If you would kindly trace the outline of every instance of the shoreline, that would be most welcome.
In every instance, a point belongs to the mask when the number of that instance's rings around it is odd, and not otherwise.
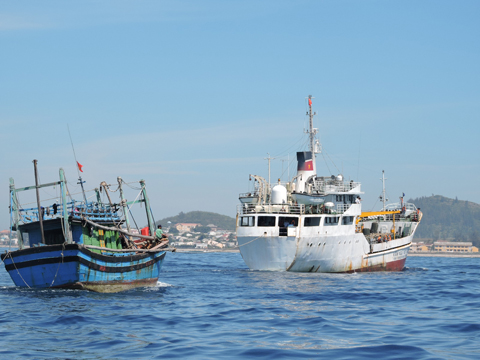
[[[459,254],[442,252],[434,253],[425,253],[413,252],[409,252],[408,256],[427,257],[441,257],[462,258],[471,258],[480,257],[480,253],[467,253]]]
[[[419,257],[440,257],[463,258],[469,258],[480,257],[480,253],[468,253],[458,254],[441,252],[435,253],[429,253],[409,252],[408,256]],[[176,252],[189,253],[201,253],[205,252],[210,253],[215,252],[236,253],[240,253],[239,249],[230,249],[226,250],[218,249],[177,249]]]
[[[438,252],[439,253],[427,252],[424,253],[420,252],[409,252],[407,256],[416,257],[439,257],[462,258],[476,258],[476,257],[480,258],[480,253],[460,253],[454,254],[456,253]],[[176,252],[183,253],[238,253],[241,251],[238,249],[229,249],[225,250],[221,249],[190,249],[186,248],[178,249],[177,247]],[[9,246],[1,246],[0,244],[0,248],[7,249]],[[12,247],[12,251],[18,250],[18,247]]]
[[[180,249],[178,248],[177,247],[176,252],[193,252],[197,253],[208,252],[218,252],[235,253],[240,252],[239,249],[230,249],[226,250],[218,249],[192,249],[184,248]]]

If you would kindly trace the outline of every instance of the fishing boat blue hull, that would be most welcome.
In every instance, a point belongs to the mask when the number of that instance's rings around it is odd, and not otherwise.
[[[105,251],[101,254],[87,249],[84,245],[73,243],[75,244],[49,245],[33,247],[6,253],[1,255],[7,270],[16,286],[32,288],[61,288],[82,289],[100,292],[116,292],[144,286],[153,286],[157,283],[162,264],[166,254],[165,251],[137,253],[133,252],[117,253]]]

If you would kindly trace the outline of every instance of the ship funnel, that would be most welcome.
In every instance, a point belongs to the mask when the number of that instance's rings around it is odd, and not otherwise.
[[[316,175],[315,164],[312,152],[308,151],[303,152],[297,152],[297,160],[298,164],[297,169],[297,181],[296,192],[305,192],[305,182],[311,175]]]

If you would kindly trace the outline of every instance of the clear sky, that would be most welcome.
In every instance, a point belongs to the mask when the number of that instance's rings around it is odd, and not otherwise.
[[[480,203],[480,1],[405,0],[225,1],[0,1],[0,189],[0,229],[8,228],[8,180],[13,176],[18,187],[34,184],[32,159],[38,159],[41,182],[57,181],[59,167],[63,167],[73,187],[77,176],[67,125],[70,129],[78,161],[83,164],[86,188],[94,188],[103,180],[114,184],[118,174],[128,181],[145,179],[156,219],[174,215],[181,211],[204,210],[235,216],[238,193],[250,190],[249,173],[268,177],[266,153],[277,159],[272,161],[272,178],[288,179],[287,159],[293,160],[296,151],[305,149],[306,97],[311,94],[324,153],[316,161],[319,175],[344,174],[345,178],[363,182],[364,209],[379,208],[377,200],[381,192],[381,171],[386,170],[388,198],[397,201],[403,191],[408,198],[437,194]],[[290,162],[290,176],[295,172],[295,162]]]

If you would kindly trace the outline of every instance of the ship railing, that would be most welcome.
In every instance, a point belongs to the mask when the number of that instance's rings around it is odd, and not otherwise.
[[[314,184],[313,190],[319,192],[323,193],[336,192],[348,192],[356,188],[359,188],[356,190],[360,191],[360,187],[361,183],[352,181],[348,182],[340,182],[335,180],[327,181],[321,180],[317,180]]]
[[[342,214],[346,212],[351,206],[351,204],[337,204],[337,206],[336,210],[337,214]]]
[[[265,204],[261,205],[253,204],[238,204],[237,207],[237,214],[241,215],[245,214],[264,213],[280,214],[284,213],[289,214],[294,214],[301,215],[305,214],[305,209],[306,211],[305,205],[301,204],[296,205],[284,204]]]
[[[419,221],[418,216],[416,213],[404,214],[400,213],[392,214],[379,215],[375,215],[367,217],[362,218],[359,222],[366,222],[370,220],[384,219],[386,221],[393,221],[394,218],[396,220],[394,221],[410,222],[410,223]]]
[[[387,242],[398,239],[404,238],[413,234],[414,230],[411,223],[403,227],[400,226],[395,228],[395,233],[393,234],[389,228],[386,232],[367,233],[369,234],[365,236],[371,244],[375,244]]]
[[[258,197],[258,193],[256,192],[250,192],[246,193],[241,193],[239,194],[239,198],[250,197],[255,198],[253,197]]]

